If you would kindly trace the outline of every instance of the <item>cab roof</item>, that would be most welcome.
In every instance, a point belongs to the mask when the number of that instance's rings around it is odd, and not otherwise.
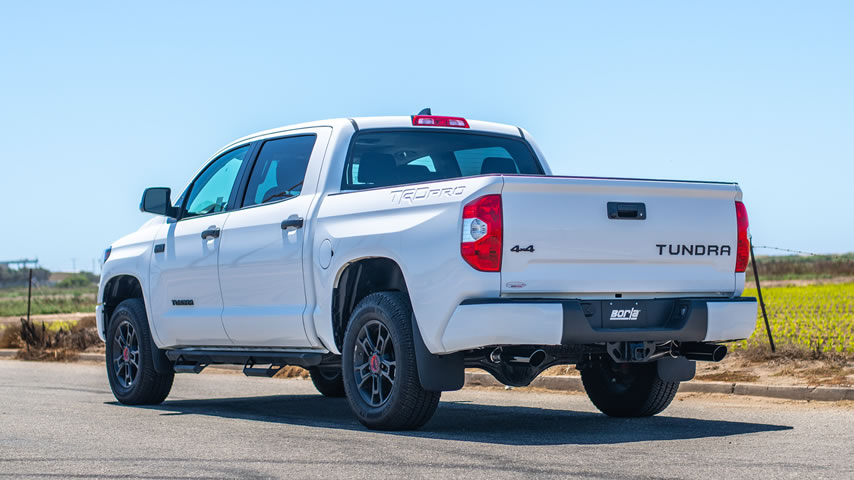
[[[379,116],[375,117],[362,117],[329,119],[288,125],[258,132],[248,135],[231,142],[219,151],[225,151],[239,144],[262,137],[290,131],[316,127],[349,128],[353,130],[354,126],[359,130],[385,128],[402,128],[423,129],[425,126],[413,126],[413,116]],[[465,119],[469,128],[429,126],[435,128],[453,131],[472,131],[492,133],[522,137],[521,130],[517,127],[509,125],[477,120]]]

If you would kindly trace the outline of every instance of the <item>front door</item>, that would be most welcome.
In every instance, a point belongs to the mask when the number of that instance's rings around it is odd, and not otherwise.
[[[304,187],[307,166],[314,150],[317,164],[321,162],[328,133],[322,128],[319,133],[306,133],[264,141],[260,146],[243,196],[242,207],[230,213],[225,225],[219,257],[219,272],[224,304],[222,319],[226,331],[235,345],[250,346],[303,347],[310,346],[304,327],[303,316],[307,301],[303,275],[303,248],[307,225],[303,225],[314,197],[314,185]]]
[[[154,326],[158,336],[167,346],[219,346],[231,344],[222,325],[221,317],[223,306],[218,275],[218,253],[222,240],[222,230],[226,222],[234,188],[243,160],[249,149],[248,145],[227,152],[211,162],[192,183],[184,199],[179,220],[165,223],[157,234],[150,272],[151,302]]]

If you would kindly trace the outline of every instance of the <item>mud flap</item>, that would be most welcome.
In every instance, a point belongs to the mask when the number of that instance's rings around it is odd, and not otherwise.
[[[165,374],[174,373],[174,363],[167,358],[164,351],[157,348],[157,347],[152,340],[150,343],[150,348],[154,369],[159,374]]]
[[[449,391],[458,390],[463,387],[465,379],[464,359],[462,352],[445,355],[434,355],[427,348],[422,337],[414,315],[412,315],[412,327],[419,378],[422,388],[428,391]]]
[[[681,357],[663,357],[657,361],[657,372],[658,376],[662,381],[669,382],[679,382],[691,380],[694,376],[696,371],[696,362],[680,356]]]

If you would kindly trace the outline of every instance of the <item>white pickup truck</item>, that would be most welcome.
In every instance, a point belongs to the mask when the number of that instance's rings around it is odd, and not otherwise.
[[[169,188],[147,188],[140,209],[158,215],[106,250],[97,306],[98,330],[106,345],[108,378],[115,397],[125,404],[160,404],[168,395],[176,372],[198,372],[210,364],[243,364],[246,375],[271,376],[286,364],[306,367],[321,394],[347,397],[358,420],[371,429],[419,428],[433,416],[442,391],[461,389],[466,368],[482,368],[506,385],[524,386],[549,366],[576,364],[591,401],[606,415],[651,416],[669,406],[681,381],[692,379],[696,360],[719,361],[727,352],[721,342],[746,338],[756,326],[756,300],[741,297],[749,255],[748,222],[740,188],[734,183],[553,176],[541,152],[525,129],[456,117],[433,116],[427,110],[420,115],[327,120],[263,131],[228,144],[209,159],[174,203]]]

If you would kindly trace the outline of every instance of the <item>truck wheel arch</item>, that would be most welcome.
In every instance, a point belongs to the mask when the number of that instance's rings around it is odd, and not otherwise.
[[[101,300],[104,306],[104,333],[108,328],[108,324],[116,307],[123,301],[132,298],[138,298],[144,300],[141,282],[135,276],[127,274],[120,274],[112,277],[106,282],[103,291],[103,298]]]
[[[387,291],[399,291],[411,300],[402,270],[394,260],[384,257],[370,257],[351,262],[344,266],[339,273],[332,295],[332,320],[334,336],[337,348],[343,353],[343,338],[352,312],[362,299],[373,293]],[[412,314],[412,325],[419,379],[424,389],[430,391],[444,391],[457,390],[463,387],[464,379],[464,358],[461,352],[448,355],[434,355],[425,346],[414,314]]]
[[[340,351],[342,347],[344,335],[350,316],[358,303],[366,296],[376,292],[385,291],[398,291],[409,297],[409,292],[401,269],[395,260],[384,257],[368,257],[352,261],[343,266],[337,276],[332,297],[332,322],[335,342]]]
[[[128,274],[117,274],[107,281],[103,290],[103,298],[99,299],[103,302],[103,326],[105,339],[113,312],[120,303],[128,299],[139,298],[145,306],[146,300],[144,296],[141,283],[136,276]],[[166,357],[162,350],[158,349],[153,340],[150,345],[155,371],[160,374],[167,374],[173,372],[173,365]],[[154,332],[150,316],[146,313],[147,319],[152,336]]]

